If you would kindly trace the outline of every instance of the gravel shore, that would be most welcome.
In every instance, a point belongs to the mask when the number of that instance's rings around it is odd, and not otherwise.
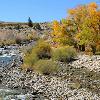
[[[8,88],[20,91],[23,95],[28,94],[32,95],[30,100],[100,100],[100,72],[98,71],[100,68],[100,56],[90,56],[92,57],[85,55],[79,55],[77,60],[72,62],[68,64],[60,63],[61,67],[59,73],[57,73],[54,75],[46,75],[46,76],[35,72],[29,71],[23,71],[20,66],[14,66],[0,72],[0,83],[4,86],[8,87]],[[27,100],[28,99],[21,99],[23,100]],[[17,100],[16,98],[15,100]]]

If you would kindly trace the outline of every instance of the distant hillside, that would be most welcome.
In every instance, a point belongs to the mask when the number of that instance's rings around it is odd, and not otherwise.
[[[22,29],[23,28],[29,27],[28,24],[29,23],[16,22],[6,22],[0,21],[0,27],[9,27],[7,28],[12,27],[12,28],[17,26],[19,25]],[[40,28],[41,30],[48,29],[51,27],[49,25],[51,24],[49,22],[45,22],[43,23],[33,23],[33,28],[32,26],[33,29]]]
[[[48,37],[47,34],[48,36],[51,31],[51,27],[50,26],[51,24],[47,22],[41,23],[33,23],[33,27],[29,27],[28,24],[29,23],[14,22],[1,22],[0,25],[0,45],[5,44],[15,44],[17,40],[18,42],[19,40],[23,42],[24,41],[29,40],[27,41],[32,40],[37,38],[41,38],[44,37],[45,34],[47,38]]]

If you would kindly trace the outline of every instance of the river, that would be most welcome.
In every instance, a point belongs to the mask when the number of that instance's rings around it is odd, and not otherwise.
[[[6,49],[4,48],[0,48],[0,69],[1,71],[4,67],[8,67],[11,63],[15,61],[20,54],[19,53],[18,49],[15,47],[7,47]],[[21,92],[14,90],[9,89],[4,87],[6,86],[2,86],[0,83],[0,100],[26,100],[26,95],[22,95]]]

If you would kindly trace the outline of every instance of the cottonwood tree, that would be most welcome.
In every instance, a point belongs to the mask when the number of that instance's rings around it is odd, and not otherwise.
[[[52,26],[53,32],[52,33],[53,41],[58,45],[72,45],[73,44],[73,40],[71,32],[72,32],[71,29],[72,31],[71,27],[72,23],[71,24],[70,20],[63,19],[59,22],[57,21],[53,21],[53,28]]]
[[[99,45],[100,47],[100,12],[99,7],[96,3],[92,2],[92,3],[86,5],[82,5],[78,6],[75,8],[68,10],[68,17],[66,19],[62,19],[60,22],[56,21],[53,21],[53,26],[52,24],[53,28],[52,26],[53,31],[52,33],[53,41],[56,43],[54,44],[61,45],[73,45],[78,44],[79,48],[79,49],[84,51],[86,46],[89,46],[92,50],[92,51],[95,55],[96,49]]]
[[[76,39],[79,45],[87,45],[85,46],[89,45],[91,48],[93,53],[95,54],[96,50],[96,48],[99,44],[100,46],[100,10],[98,10],[98,5],[95,3],[89,3],[91,4],[76,7],[76,8],[69,10],[70,17],[73,21],[74,20],[75,23],[77,27],[76,33],[77,31],[76,38]]]

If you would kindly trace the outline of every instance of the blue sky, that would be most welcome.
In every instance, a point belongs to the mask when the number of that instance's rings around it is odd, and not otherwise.
[[[91,2],[96,2],[100,0],[0,0],[0,21],[15,22],[27,22],[28,17],[31,17],[32,21],[35,22],[42,22],[46,21],[59,20],[66,17],[67,15],[67,9],[69,9],[75,7],[80,4],[85,4]]]

